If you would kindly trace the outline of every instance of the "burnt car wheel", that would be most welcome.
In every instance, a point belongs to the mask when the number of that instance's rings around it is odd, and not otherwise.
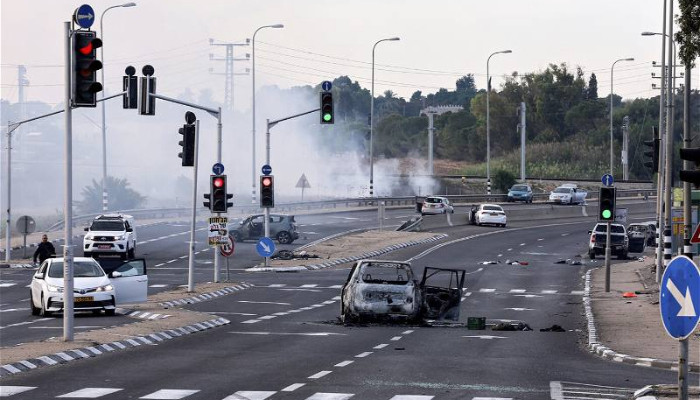
[[[280,244],[290,244],[293,240],[291,236],[288,232],[284,231],[283,231],[279,233],[278,232],[277,239]]]

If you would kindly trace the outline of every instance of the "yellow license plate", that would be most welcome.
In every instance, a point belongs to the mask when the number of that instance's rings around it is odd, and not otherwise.
[[[76,297],[75,300],[75,302],[89,302],[94,301],[94,298],[92,297]]]

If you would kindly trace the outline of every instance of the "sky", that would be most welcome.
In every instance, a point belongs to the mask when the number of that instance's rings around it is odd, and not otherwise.
[[[452,89],[459,76],[473,73],[479,88],[485,87],[487,58],[495,51],[510,49],[513,53],[493,56],[489,65],[495,88],[507,74],[542,71],[550,63],[566,63],[573,68],[580,66],[588,77],[592,71],[598,76],[600,96],[610,91],[610,65],[619,58],[635,57],[635,61],[618,63],[615,68],[615,92],[624,98],[651,97],[657,93],[651,87],[652,60],[660,61],[661,37],[641,37],[641,31],[662,31],[662,0],[532,0],[528,1],[502,0],[477,1],[463,0],[437,0],[429,2],[412,0],[362,0],[344,1],[322,0],[206,0],[136,0],[136,7],[111,9],[104,15],[102,36],[107,92],[118,90],[125,66],[134,65],[139,72],[148,63],[155,67],[160,93],[179,94],[187,87],[194,92],[211,88],[215,99],[223,101],[224,89],[224,62],[209,59],[225,57],[224,47],[210,45],[209,39],[215,39],[215,43],[244,43],[260,25],[285,24],[283,29],[264,28],[256,36],[256,86],[275,85],[283,88],[314,84],[346,74],[368,89],[371,85],[372,47],[377,40],[399,36],[400,41],[382,42],[375,49],[375,94],[389,90],[406,99],[417,89],[430,94],[442,87]],[[17,102],[17,65],[25,65],[30,86],[26,90],[26,99],[60,104],[63,93],[63,24],[82,3],[62,0],[2,0],[0,8],[2,42],[2,99]],[[253,62],[241,60],[234,63],[234,106],[243,110],[251,106],[251,74],[244,75]],[[91,4],[98,16],[108,7],[122,2],[94,0]],[[253,52],[251,46],[235,46],[234,57],[244,59]],[[93,29],[100,31],[98,17]]]

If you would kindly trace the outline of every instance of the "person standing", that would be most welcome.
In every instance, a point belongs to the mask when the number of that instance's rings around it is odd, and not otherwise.
[[[34,253],[33,258],[33,262],[36,263],[37,261],[37,256],[39,259],[39,263],[44,263],[42,262],[51,256],[55,254],[55,249],[52,243],[48,241],[48,237],[45,233],[42,237],[42,241],[37,247]]]

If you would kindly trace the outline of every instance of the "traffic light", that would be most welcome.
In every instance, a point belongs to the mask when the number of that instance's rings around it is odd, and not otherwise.
[[[102,46],[102,42],[93,31],[79,31],[74,31],[73,38],[73,67],[72,96],[73,106],[78,107],[96,107],[96,93],[103,90],[102,84],[96,80],[96,71],[102,69],[102,63],[96,59],[96,49]]]
[[[644,141],[644,146],[651,148],[643,153],[645,157],[648,157],[648,161],[644,161],[644,166],[648,167],[652,175],[658,172],[660,140],[658,136],[658,131],[656,127],[653,128],[654,136],[652,140]]]
[[[599,213],[598,220],[604,222],[614,222],[615,218],[616,188],[612,187],[601,187],[599,195]]]
[[[135,75],[136,69],[132,66],[128,66],[125,70],[126,75],[123,78],[123,90],[125,93],[123,96],[123,109],[138,109],[138,79]]]
[[[700,148],[680,148],[680,155],[681,159],[693,162],[697,168],[693,170],[680,170],[680,180],[686,182],[692,183],[697,187],[700,183],[700,172],[697,167],[700,163]]]
[[[334,124],[334,119],[333,100],[331,92],[321,92],[320,95],[320,124]]]
[[[210,186],[210,197],[204,196],[208,199],[211,199],[210,206],[210,211],[218,213],[226,213],[229,206],[230,208],[233,204],[227,201],[233,197],[233,195],[227,193],[226,175],[211,175]],[[205,202],[205,207],[207,203]]]
[[[179,129],[179,134],[183,135],[183,140],[178,143],[182,147],[182,151],[178,155],[182,160],[182,166],[194,166],[195,142],[195,124],[184,124],[182,128]]]
[[[205,200],[203,203],[204,207],[205,207],[211,211],[211,193],[206,193],[202,196],[204,196]]]
[[[139,95],[139,111],[140,115],[155,115],[155,97],[150,95],[156,94],[156,79],[153,75],[154,73],[154,69],[151,65],[147,65],[142,68],[143,77],[141,77],[140,86],[141,84]]]
[[[260,186],[261,190],[260,199],[260,208],[274,208],[274,177],[270,175],[264,175],[260,177]]]

